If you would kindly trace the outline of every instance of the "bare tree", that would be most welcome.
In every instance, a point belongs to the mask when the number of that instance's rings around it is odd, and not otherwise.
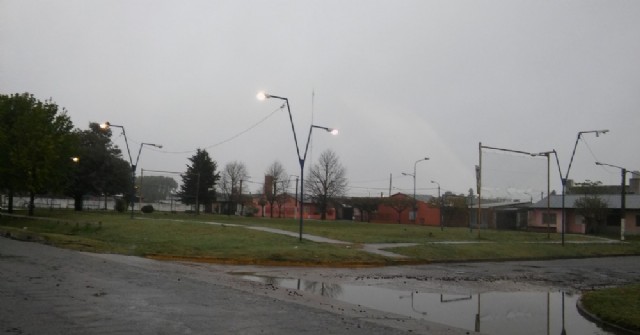
[[[265,173],[266,176],[270,176],[271,185],[265,185],[265,187],[270,187],[270,189],[265,191],[266,200],[270,204],[271,212],[270,216],[273,217],[274,203],[277,203],[279,211],[280,211],[284,203],[284,198],[282,195],[286,193],[286,190],[288,186],[289,178],[282,164],[278,161],[274,161],[267,169]]]
[[[234,161],[226,164],[221,174],[221,178],[220,187],[222,192],[226,195],[229,202],[227,209],[227,213],[228,215],[232,214],[232,207],[234,212],[237,204],[240,203],[243,205],[242,193],[243,181],[247,180],[249,176],[244,162]]]
[[[310,174],[305,181],[305,185],[314,203],[318,205],[322,220],[326,219],[327,210],[330,204],[337,198],[344,196],[347,188],[346,170],[341,164],[337,155],[333,150],[326,150],[321,154],[317,163],[310,169]]]
[[[384,202],[385,205],[390,207],[397,212],[398,222],[400,225],[401,221],[401,214],[407,209],[412,207],[414,202],[413,199],[404,195],[396,195],[385,199]]]

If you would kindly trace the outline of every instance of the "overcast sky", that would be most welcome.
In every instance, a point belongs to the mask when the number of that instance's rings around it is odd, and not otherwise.
[[[230,161],[244,161],[254,182],[261,182],[268,166],[278,159],[291,175],[300,173],[289,119],[279,100],[257,101],[258,90],[288,98],[302,151],[311,123],[340,129],[339,137],[315,130],[307,166],[312,165],[323,150],[334,149],[347,171],[352,195],[387,195],[392,174],[394,192],[412,193],[414,180],[401,172],[413,173],[414,162],[426,156],[431,160],[417,163],[417,193],[436,195],[434,180],[445,190],[462,193],[475,186],[475,165],[479,163],[478,144],[531,152],[557,150],[563,174],[567,169],[578,131],[609,129],[610,133],[598,137],[587,133],[579,143],[569,178],[620,184],[620,170],[595,166],[596,160],[639,171],[640,165],[640,1],[540,0],[297,1],[29,0],[0,0],[0,94],[30,92],[42,100],[50,98],[67,110],[77,128],[86,129],[89,123],[107,121],[124,126],[135,159],[141,141],[165,145],[160,152],[145,146],[138,166],[144,170],[183,171],[197,148],[206,148],[220,168]],[[555,162],[552,168],[552,188],[561,188]],[[114,142],[124,149],[124,140],[114,127]],[[530,159],[542,169],[546,177],[546,159]]]

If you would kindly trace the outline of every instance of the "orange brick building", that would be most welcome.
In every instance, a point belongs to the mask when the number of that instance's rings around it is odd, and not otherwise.
[[[440,226],[440,209],[431,205],[424,201],[417,200],[416,205],[417,208],[415,220],[413,218],[411,214],[413,210],[412,205],[400,212],[399,217],[397,210],[383,203],[378,206],[377,214],[372,221],[376,222],[410,224],[416,224],[434,226]],[[396,193],[390,197],[392,198],[397,197],[401,197],[409,201],[413,198],[402,193]]]

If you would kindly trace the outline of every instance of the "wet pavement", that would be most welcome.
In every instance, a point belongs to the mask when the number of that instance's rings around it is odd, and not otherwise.
[[[535,295],[534,301],[542,300],[534,309],[544,308],[544,294],[550,292],[550,301],[555,301],[550,313],[557,319],[559,292],[568,292],[567,308],[575,308],[575,299],[581,290],[640,282],[640,257],[618,257],[548,261],[461,263],[350,269],[242,266],[165,262],[120,255],[82,253],[43,245],[0,238],[0,331],[9,334],[188,334],[406,334],[470,334],[468,323],[448,325],[415,315],[408,315],[399,309],[392,310],[371,306],[365,301],[348,302],[337,297],[270,282],[261,282],[241,277],[248,276],[294,279],[301,283],[326,289],[339,287],[367,292],[360,295],[368,299],[377,298],[391,306],[391,300],[400,301],[405,310],[408,306],[431,315],[439,313],[433,306],[435,297],[459,301],[448,305],[461,304],[464,297],[471,304],[450,312],[469,322],[473,321],[479,300],[481,310],[495,310],[497,306],[504,306],[504,294],[521,292]],[[504,311],[500,317],[519,318],[531,308],[515,307]],[[480,330],[490,331],[491,319],[499,318],[483,312],[479,314]]]
[[[284,289],[240,279],[224,270],[202,264],[182,264],[121,255],[83,253],[34,243],[0,238],[0,332],[7,334],[363,334],[405,334],[409,332],[420,334],[465,334],[465,331],[420,320],[343,303],[324,297],[308,296],[295,290]]]

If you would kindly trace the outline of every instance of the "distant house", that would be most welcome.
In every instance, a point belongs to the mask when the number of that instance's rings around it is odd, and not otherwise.
[[[372,222],[391,223],[414,224],[437,226],[440,226],[440,209],[429,204],[427,201],[430,197],[417,197],[416,202],[416,211],[414,215],[413,205],[409,205],[398,214],[399,206],[397,210],[383,201],[379,206],[375,217]],[[412,203],[413,197],[401,193],[397,193],[388,198],[394,198],[408,201],[406,202]]]
[[[552,195],[549,199],[549,209],[547,209],[547,197],[541,200],[531,206],[529,225],[530,230],[544,230],[549,229],[556,232],[562,232],[562,195]],[[565,211],[566,215],[565,228],[565,232],[570,233],[578,233],[583,234],[587,233],[584,218],[576,213],[576,201],[585,196],[576,194],[567,194],[565,197]],[[625,234],[632,235],[636,235],[640,234],[640,194],[625,194]],[[620,224],[621,194],[598,194],[597,196],[602,199],[606,203],[609,210],[607,217],[605,230],[611,233],[620,232]]]
[[[512,230],[527,229],[530,204],[530,202],[510,201],[503,201],[497,202],[481,202],[480,209],[480,228],[501,229]],[[478,227],[477,221],[478,211],[478,203],[472,205],[470,214],[472,227]]]
[[[301,217],[299,216],[299,204],[294,195],[286,194],[282,203],[282,206],[279,207],[277,202],[274,202],[273,206],[264,200],[265,196],[261,194],[255,194],[251,196],[252,206],[257,209],[257,212],[252,215],[259,217],[288,218],[292,219]],[[305,196],[303,216],[304,219],[320,219],[321,216],[317,206],[311,202],[308,196],[306,198]],[[336,220],[336,209],[332,207],[327,209],[326,220]]]

